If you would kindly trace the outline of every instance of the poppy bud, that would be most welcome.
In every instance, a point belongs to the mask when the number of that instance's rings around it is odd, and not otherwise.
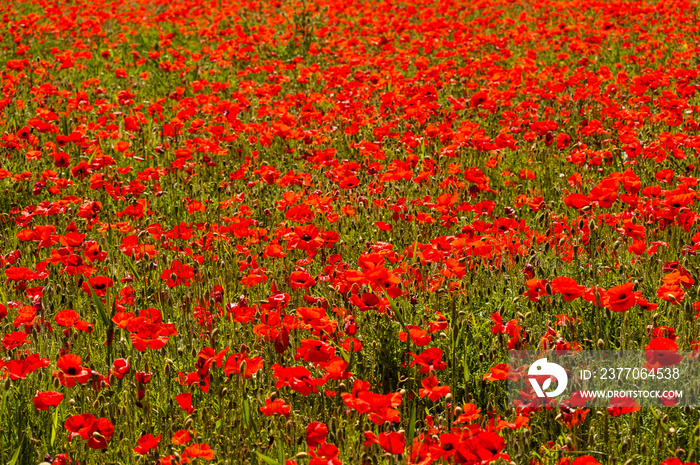
[[[8,391],[10,389],[11,383],[9,376],[5,381],[4,386],[5,391]]]
[[[347,392],[347,385],[344,383],[340,383],[339,386],[339,391],[342,393]]]
[[[458,407],[460,406],[456,407],[454,411],[454,415],[457,417],[463,414],[464,413],[462,407]]]
[[[76,402],[74,398],[71,398],[68,403],[69,403],[69,405],[73,406],[77,403]]]
[[[597,342],[597,346],[599,350],[603,350],[605,346],[605,341],[604,343],[603,339],[599,339]]]
[[[308,458],[308,453],[304,452],[298,452],[295,457],[296,459],[300,460]]]
[[[451,402],[452,400],[452,395],[451,393],[447,393],[445,397],[446,402]]]

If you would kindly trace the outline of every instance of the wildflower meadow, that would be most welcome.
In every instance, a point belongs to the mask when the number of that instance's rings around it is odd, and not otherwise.
[[[508,398],[508,384],[519,373],[509,363],[509,350],[700,351],[700,219],[698,212],[700,129],[700,12],[694,0],[6,0],[0,6],[0,461],[9,465],[175,464],[334,465],[420,464],[581,465],[693,465],[700,460],[700,411],[694,405],[643,407],[632,398],[614,397],[606,407],[592,407],[583,398],[543,404],[526,391],[515,405]]]

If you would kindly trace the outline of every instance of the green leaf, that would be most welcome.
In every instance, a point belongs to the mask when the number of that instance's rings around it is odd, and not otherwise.
[[[56,434],[58,422],[58,408],[54,409],[53,419],[53,423],[50,443],[52,448],[55,442]]]
[[[272,465],[284,465],[282,464],[281,464],[277,461],[261,453],[256,451],[257,456],[266,463]]]
[[[96,308],[97,308],[98,314],[106,328],[109,326],[109,319],[105,312],[105,307],[101,300],[92,287],[88,281],[88,285],[91,291],[93,302]]]
[[[248,397],[245,397],[244,400],[243,404],[244,414],[244,421],[247,429],[250,427],[251,420],[250,415],[250,406]]]
[[[22,449],[22,448],[21,444],[17,449],[13,457],[7,465],[15,465],[18,459],[20,453]]]
[[[386,297],[390,304],[392,310],[394,314],[399,321],[399,322],[408,334],[408,330],[401,315],[395,302],[388,294],[389,293],[385,293]]]
[[[286,462],[285,457],[282,440],[280,440],[278,446],[277,451],[278,449],[278,463],[283,465]]]
[[[415,433],[416,413],[416,403],[414,402],[411,408],[409,423],[408,435],[407,442],[410,448],[411,457],[413,454],[413,441]]]
[[[126,260],[125,260],[129,268],[130,269],[135,280],[139,282],[141,281],[140,277],[136,269],[135,265],[131,259],[131,257],[124,255],[124,256]]]

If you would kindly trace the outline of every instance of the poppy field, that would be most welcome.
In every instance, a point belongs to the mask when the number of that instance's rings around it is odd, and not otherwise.
[[[0,360],[0,464],[374,464],[679,465],[700,463],[700,412],[694,407],[641,408],[632,398],[614,398],[607,408],[587,407],[585,402],[508,404],[508,350],[700,350],[700,220],[697,207],[700,139],[700,12],[696,1],[327,0],[12,0],[0,4]]]

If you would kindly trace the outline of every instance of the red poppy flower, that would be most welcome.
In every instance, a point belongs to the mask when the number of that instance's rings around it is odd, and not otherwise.
[[[405,437],[403,432],[387,432],[379,434],[379,443],[382,448],[388,453],[396,455],[404,453],[405,447]]]
[[[680,398],[671,391],[663,392],[663,395],[659,397],[659,402],[663,405],[667,407],[672,407],[676,406],[679,402]]]
[[[341,465],[341,461],[338,459],[339,451],[336,445],[325,443],[318,447],[315,451],[308,451],[311,458],[308,465]]]
[[[335,348],[325,342],[314,339],[302,339],[295,355],[295,360],[303,359],[308,362],[319,364],[317,363],[327,362],[335,356]]]
[[[215,451],[207,444],[193,444],[184,449],[183,457],[192,458],[201,458],[210,461],[214,459],[215,455]]]
[[[308,205],[304,204],[300,204],[290,208],[286,213],[285,216],[288,220],[303,224],[312,221],[315,215]]]
[[[543,279],[530,279],[524,283],[528,288],[526,292],[522,295],[526,295],[530,301],[535,302],[539,301],[543,297],[547,295],[547,288],[546,290],[547,281]]]
[[[80,318],[78,313],[71,309],[60,310],[54,317],[54,320],[58,325],[66,327],[71,327],[78,322]]]
[[[492,382],[500,380],[504,380],[508,379],[509,373],[509,368],[507,364],[499,364],[493,367],[490,367],[490,372],[483,375],[483,380]]]
[[[186,444],[188,442],[192,440],[192,438],[189,431],[187,430],[178,430],[178,431],[174,433],[172,438],[171,440],[173,444],[180,445]]]
[[[419,355],[412,353],[408,354],[414,357],[414,361],[409,366],[411,367],[417,364],[417,365],[421,366],[420,373],[426,374],[434,370],[443,370],[447,368],[447,366],[442,360],[443,353],[441,349],[433,347],[425,350]]]
[[[298,270],[291,273],[290,278],[290,285],[294,290],[301,289],[305,289],[314,286],[316,282],[307,272],[302,270]]]
[[[317,249],[324,244],[324,239],[319,235],[320,233],[317,227],[311,224],[312,225],[300,226],[295,227],[293,232],[284,236],[287,240],[287,248],[290,250],[297,249],[306,251],[309,257],[315,256]]]
[[[79,436],[86,440],[89,440],[96,422],[98,420],[91,414],[85,413],[83,414],[73,416],[67,419],[65,423],[65,428],[72,433],[71,437]]]
[[[190,287],[190,281],[194,276],[194,272],[193,268],[186,265],[175,259],[170,269],[165,269],[161,275],[161,279],[166,280],[168,286],[172,288],[183,284],[187,287]]]
[[[624,312],[636,304],[637,295],[633,290],[634,286],[633,282],[620,285],[611,288],[606,292],[607,302],[606,307],[612,311],[620,312]]]
[[[96,276],[98,277],[91,278],[86,282],[82,282],[82,288],[88,295],[92,295],[91,288],[95,293],[96,295],[102,297],[106,296],[108,289],[113,288],[113,282],[111,278],[103,276]]]
[[[306,442],[309,447],[314,447],[325,442],[328,432],[328,430],[325,424],[317,421],[314,421],[307,426],[306,433]]]
[[[585,291],[585,287],[578,285],[574,279],[567,277],[558,277],[550,282],[551,287],[554,293],[561,294],[564,301],[572,301],[582,296]]]
[[[268,396],[265,400],[265,405],[259,409],[263,414],[269,417],[275,415],[284,415],[285,417],[289,417],[291,411],[291,407],[285,403],[284,399],[276,399],[273,401]]]
[[[191,414],[195,410],[192,406],[192,395],[189,393],[181,393],[183,394],[176,395],[175,398],[179,406],[189,414]]]
[[[665,337],[654,337],[645,348],[645,357],[647,361],[645,364],[646,369],[650,370],[679,364],[683,360],[683,356],[678,353],[678,346],[672,339]]]
[[[81,366],[82,362],[82,358],[74,354],[67,354],[60,357],[57,361],[57,366],[60,371],[56,371],[53,375],[58,378],[62,385],[69,387],[73,387],[77,382],[81,384],[86,384],[89,380],[91,376],[91,370]]]
[[[248,358],[247,354],[238,353],[230,355],[223,366],[223,370],[226,376],[231,376],[234,374],[245,377],[247,379],[251,378],[256,373],[263,368],[264,362],[262,358],[258,356],[256,357]]]
[[[41,368],[47,367],[50,363],[50,359],[46,358],[42,358],[37,354],[31,354],[24,358],[17,360],[11,360],[7,362],[0,361],[0,373],[2,373],[3,364],[9,375],[10,380],[14,381],[22,379],[26,379],[27,375]]]
[[[54,162],[54,166],[59,167],[66,167],[70,166],[70,158],[68,154],[64,152],[58,152],[53,155]]]
[[[623,396],[621,397],[613,397],[610,401],[610,405],[608,409],[609,414],[614,417],[617,417],[623,414],[630,413],[640,410],[641,408],[640,404],[630,397]]]
[[[669,302],[673,305],[679,305],[683,299],[685,295],[685,291],[681,287],[677,285],[662,285],[657,291],[657,296],[661,299],[665,301]]]
[[[27,333],[23,331],[14,331],[3,336],[2,341],[2,345],[5,350],[11,350],[24,344],[29,344],[31,341],[27,337]]]
[[[130,364],[126,359],[120,358],[114,361],[112,367],[111,372],[116,378],[120,380],[126,375],[130,372]]]
[[[589,455],[584,455],[586,456],[580,456],[574,459],[571,465],[602,465],[595,458]]]
[[[419,390],[419,394],[421,398],[425,397],[427,396],[431,401],[435,402],[441,398],[447,395],[450,391],[450,386],[440,386],[438,379],[433,376],[421,380],[422,389]]]
[[[156,437],[151,434],[147,434],[140,437],[137,442],[138,444],[134,449],[135,452],[140,455],[147,455],[149,451],[155,449],[158,445],[161,438],[161,434]]]
[[[95,423],[90,435],[88,442],[88,446],[93,449],[103,449],[107,447],[110,440],[114,433],[114,425],[106,418],[100,418]]]
[[[61,393],[53,391],[41,392],[37,391],[33,400],[35,407],[39,410],[43,411],[48,410],[49,407],[57,407],[65,396]]]

